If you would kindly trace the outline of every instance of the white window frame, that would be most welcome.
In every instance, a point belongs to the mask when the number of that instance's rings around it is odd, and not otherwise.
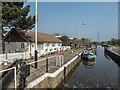
[[[25,48],[24,42],[21,43],[21,48]]]

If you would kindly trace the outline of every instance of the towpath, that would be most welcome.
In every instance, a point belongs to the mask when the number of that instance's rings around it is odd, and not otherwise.
[[[75,53],[78,53],[84,50],[82,49],[74,49],[70,50],[54,54],[46,56],[47,57],[40,57],[38,61],[39,61],[38,64],[38,68],[36,69],[34,68],[34,64],[35,63],[31,64],[30,70],[30,76],[28,76],[26,80],[26,84],[32,81],[37,78],[46,73],[46,58],[48,58],[48,73],[50,73],[55,72],[58,68],[59,70],[60,66],[56,66],[56,56],[61,55],[59,54],[63,54],[64,58],[64,65],[66,63],[72,58],[77,54]],[[20,72],[18,72],[17,75],[17,87],[19,86],[19,82],[20,74],[19,76]],[[13,80],[8,87],[9,88],[13,88],[14,86],[14,80]],[[28,64],[30,64],[32,62],[34,62],[34,60],[29,60],[25,62]],[[73,51],[73,53],[70,53],[70,51]]]

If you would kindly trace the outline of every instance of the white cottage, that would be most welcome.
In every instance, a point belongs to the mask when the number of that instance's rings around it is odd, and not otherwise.
[[[29,53],[33,56],[34,55],[35,47],[35,32],[33,31],[27,31],[23,33],[21,33],[15,30],[11,30],[5,37],[4,39],[5,43],[5,52],[8,53],[24,52],[31,52]],[[52,35],[47,34],[38,32],[37,34],[38,34],[37,40],[38,42],[38,53],[39,51],[38,56],[39,56],[43,54],[46,54],[50,52],[60,51],[60,50],[62,46],[62,41]]]

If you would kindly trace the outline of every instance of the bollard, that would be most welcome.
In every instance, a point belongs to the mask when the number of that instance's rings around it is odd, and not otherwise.
[[[37,58],[37,50],[35,50],[35,62],[36,60],[35,65],[35,69],[37,69],[37,63],[38,65]]]
[[[57,56],[56,61],[56,66],[60,65],[59,64],[59,56]]]
[[[46,58],[46,72],[48,72],[48,58]]]
[[[61,57],[61,65],[65,64],[64,63],[64,56],[63,55],[59,56]]]
[[[62,66],[64,63],[64,59],[63,55],[59,55],[58,57],[57,55],[56,62],[56,66]]]

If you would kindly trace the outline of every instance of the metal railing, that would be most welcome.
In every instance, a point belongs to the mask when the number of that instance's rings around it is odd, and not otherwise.
[[[6,72],[7,71],[14,70],[14,88],[16,89],[17,88],[16,81],[16,67],[11,67],[13,68],[4,69],[6,70],[1,70],[0,73]],[[4,78],[4,76],[1,80],[1,83],[2,81]],[[1,85],[2,87],[2,82]]]

